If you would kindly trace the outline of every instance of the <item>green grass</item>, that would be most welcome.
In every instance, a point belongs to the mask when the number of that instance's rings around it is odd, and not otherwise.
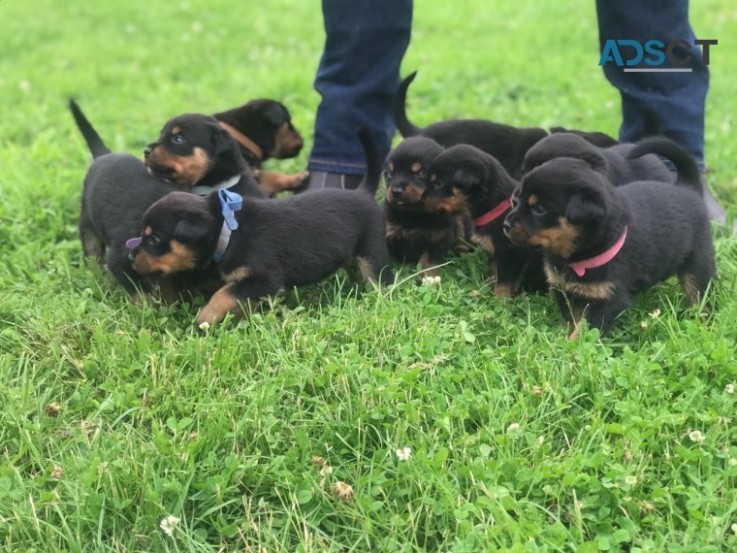
[[[399,275],[408,280],[385,293],[357,289],[341,275],[280,297],[246,323],[226,325],[200,337],[190,325],[198,306],[133,305],[101,269],[84,265],[76,232],[81,182],[90,158],[64,103],[74,95],[111,147],[138,153],[170,116],[187,111],[211,112],[264,96],[284,100],[309,142],[318,97],[311,87],[323,40],[319,3],[281,0],[263,3],[212,1],[104,3],[6,0],[0,3],[0,94],[3,104],[0,150],[0,550],[11,552],[90,551],[634,551],[713,552],[737,550],[737,465],[736,396],[727,385],[737,384],[737,240],[716,239],[720,278],[714,311],[708,321],[683,306],[682,292],[670,281],[641,296],[610,337],[600,341],[594,330],[568,343],[553,301],[544,295],[502,302],[490,295],[481,253],[459,257],[443,268],[440,287],[416,287],[407,267]],[[411,116],[419,125],[455,116],[482,117],[522,126],[559,124],[616,133],[619,122],[618,98],[599,69],[594,2],[427,2],[415,5],[415,32],[402,71],[421,70],[410,94]],[[729,0],[707,0],[691,5],[697,34],[721,41],[712,51],[712,86],[708,101],[707,150],[710,186],[734,214],[737,206],[737,139],[733,130],[736,67],[729,55],[737,32],[737,13]],[[351,485],[356,497],[341,502],[331,488],[338,480]],[[292,172],[304,167],[306,153],[298,159],[269,166]],[[170,537],[158,523],[170,514],[182,519]],[[411,447],[410,459],[398,460],[396,449]],[[321,456],[331,471],[310,461]]]

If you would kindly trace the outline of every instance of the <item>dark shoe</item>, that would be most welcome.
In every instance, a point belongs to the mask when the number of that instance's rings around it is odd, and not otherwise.
[[[316,190],[328,188],[356,189],[362,180],[364,175],[343,174],[337,173],[330,173],[322,171],[310,171],[310,175],[306,182],[294,191],[297,193],[309,190]]]
[[[727,223],[727,218],[725,210],[713,195],[706,184],[704,187],[704,202],[710,219],[720,227],[720,229],[729,230],[729,226]],[[731,227],[732,235],[737,236],[737,218],[732,223]]]

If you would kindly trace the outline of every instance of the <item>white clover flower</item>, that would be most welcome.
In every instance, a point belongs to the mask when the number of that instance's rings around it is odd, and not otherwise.
[[[210,326],[210,325],[207,321],[200,323],[199,328],[200,330],[205,331],[209,330]]]
[[[725,392],[728,394],[734,394],[735,390],[735,385],[731,383],[725,386]]]
[[[521,430],[520,424],[516,423],[511,423],[507,428],[507,433],[511,434],[516,433],[517,433]]]
[[[737,466],[737,458],[730,458],[728,462],[729,466]]]
[[[653,312],[649,313],[650,318],[655,319],[659,318],[659,317],[661,314],[661,310],[659,309],[655,309]]]
[[[737,523],[733,523],[730,528],[737,536]]]
[[[641,328],[644,329],[648,328],[648,322],[646,321],[641,321],[640,324]]]
[[[638,479],[637,476],[633,475],[627,475],[624,480],[626,484],[630,486],[634,486],[638,483]]]
[[[175,528],[180,524],[180,518],[172,515],[168,515],[168,516],[161,520],[160,525],[161,530],[168,536],[172,536]]]
[[[406,461],[410,458],[412,453],[411,448],[405,446],[405,447],[397,449],[396,450],[395,452],[398,459],[398,460],[402,461]]]
[[[703,434],[699,431],[697,430],[693,430],[688,433],[688,436],[691,441],[695,443],[699,443],[703,442],[705,438]]]

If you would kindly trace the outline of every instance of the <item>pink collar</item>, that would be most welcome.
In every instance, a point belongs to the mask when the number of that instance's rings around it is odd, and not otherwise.
[[[497,219],[509,209],[511,208],[511,201],[508,197],[495,207],[483,215],[479,217],[474,219],[475,227],[482,227],[492,222]]]
[[[623,246],[627,236],[628,228],[625,226],[623,233],[614,245],[604,252],[592,258],[568,264],[570,267],[578,277],[584,276],[586,270],[596,268],[604,265],[611,261],[619,252]]]

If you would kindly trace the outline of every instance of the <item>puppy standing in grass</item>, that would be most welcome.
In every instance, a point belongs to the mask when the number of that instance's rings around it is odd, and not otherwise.
[[[716,272],[716,267],[709,219],[703,200],[703,186],[698,166],[694,159],[675,143],[661,137],[643,140],[631,153],[632,158],[651,153],[668,158],[676,166],[678,179],[675,184],[652,181],[640,181],[616,187],[602,174],[580,159],[557,158],[540,165],[523,178],[517,204],[506,217],[505,230],[515,244],[539,247],[544,251],[544,269],[563,316],[571,328],[571,339],[577,335],[579,322],[583,319],[604,334],[610,330],[619,314],[630,305],[633,293],[644,290],[673,275],[677,274],[689,304],[700,302]]]
[[[244,195],[265,198],[238,149],[238,144],[212,117],[195,114],[183,115],[170,120],[164,127],[158,140],[146,149],[146,163],[127,153],[111,153],[74,101],[70,106],[94,159],[85,177],[78,226],[85,256],[104,260],[106,267],[122,287],[134,298],[140,289],[145,293],[158,292],[164,301],[173,301],[183,292],[187,292],[205,282],[200,275],[180,275],[176,280],[144,278],[132,269],[125,243],[128,238],[139,231],[141,218],[146,209],[161,197],[176,189],[206,194],[219,188],[230,188]]]
[[[460,239],[468,235],[468,217],[463,208],[448,211],[435,209],[437,189],[429,183],[429,169],[435,157],[443,151],[443,147],[433,140],[422,136],[407,138],[389,153],[385,166],[387,186],[384,207],[386,221],[386,239],[391,256],[401,262],[421,265],[423,276],[437,276],[437,266],[445,262],[448,252],[459,244]]]
[[[499,297],[510,297],[521,291],[543,291],[548,289],[542,271],[542,258],[540,254],[525,247],[514,245],[504,233],[503,226],[504,217],[511,208],[511,196],[518,184],[494,157],[471,145],[455,145],[436,156],[430,167],[429,181],[440,192],[427,202],[434,211],[460,215],[469,210],[475,226],[472,241],[480,245],[489,255],[489,273],[495,280],[495,294]]]
[[[380,178],[381,166],[370,138],[361,132],[361,139],[367,152],[369,170],[361,186],[355,190],[322,190],[307,192],[292,197],[263,200],[241,197],[222,190],[204,197],[175,192],[163,197],[147,210],[143,218],[143,236],[128,241],[133,268],[143,274],[173,274],[181,271],[200,270],[214,263],[226,284],[217,291],[197,315],[196,325],[220,323],[229,313],[240,317],[250,304],[290,287],[318,282],[348,263],[354,263],[365,280],[388,285],[393,279],[389,265],[383,214],[374,197]]]

